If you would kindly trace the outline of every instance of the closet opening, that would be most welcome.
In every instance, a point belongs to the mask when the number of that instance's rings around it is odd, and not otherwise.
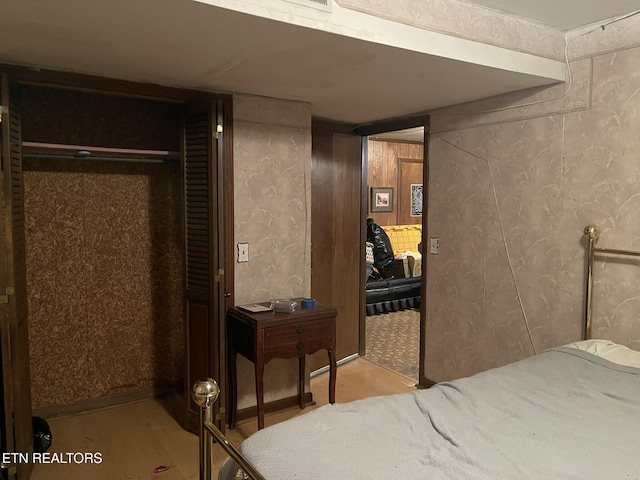
[[[97,410],[150,397],[172,394],[163,404],[181,427],[197,432],[199,410],[191,398],[189,386],[198,378],[218,378],[222,391],[226,391],[225,332],[224,313],[233,302],[232,243],[225,237],[233,233],[232,97],[87,76],[0,66],[1,132],[0,141],[3,212],[0,281],[1,290],[0,327],[2,350],[3,445],[10,451],[28,452],[33,445],[32,416],[47,418]],[[224,394],[215,407],[216,422],[224,429]],[[28,476],[31,466],[18,466],[18,475]]]
[[[182,186],[181,157],[182,107],[179,103],[27,85],[21,88],[21,122],[27,300],[29,315],[29,349],[33,414],[46,417],[82,411],[153,395],[182,391],[185,367],[184,302],[184,265],[182,223]]]

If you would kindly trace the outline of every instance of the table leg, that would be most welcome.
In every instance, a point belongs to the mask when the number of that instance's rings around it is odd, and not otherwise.
[[[299,385],[298,389],[299,403],[301,409],[305,408],[304,392],[305,388],[305,357],[303,354],[299,359]]]
[[[337,374],[337,366],[334,352],[330,349],[328,352],[330,370],[329,385],[329,403],[333,404],[335,401],[336,378]]]
[[[258,429],[264,428],[264,387],[263,383],[264,365],[262,362],[256,361],[255,364],[255,377],[256,389],[257,409],[258,425]]]

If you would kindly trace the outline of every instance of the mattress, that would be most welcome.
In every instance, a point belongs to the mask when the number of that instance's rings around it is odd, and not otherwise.
[[[640,479],[640,457],[637,453],[640,440],[640,367],[615,363],[590,351],[606,356],[616,349],[596,342],[555,348],[521,361],[467,378],[438,384],[430,389],[325,406],[285,422],[261,430],[243,442],[240,450],[267,480],[302,479],[308,480],[365,479],[424,479],[523,480],[556,479],[571,480],[604,479]],[[236,466],[229,460],[221,472],[219,479],[232,479]]]

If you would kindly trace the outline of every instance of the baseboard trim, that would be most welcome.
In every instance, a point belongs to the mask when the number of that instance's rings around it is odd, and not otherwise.
[[[425,377],[426,378],[421,379],[421,381],[415,386],[419,389],[426,389],[430,388],[438,383],[434,381]]]
[[[75,402],[63,405],[56,405],[37,408],[33,410],[33,415],[48,419],[59,417],[75,415],[103,409],[156,397],[160,397],[176,393],[182,392],[183,384],[182,380],[160,386],[149,386],[123,392]]]
[[[264,408],[265,413],[269,413],[297,406],[299,406],[298,395],[265,403]],[[257,406],[247,407],[248,408],[241,409],[236,412],[236,422],[245,420],[257,416]],[[305,392],[303,399],[306,407],[314,404],[313,397],[311,392]]]
[[[338,367],[355,360],[361,356],[357,352],[340,360],[336,362]],[[329,371],[329,365],[325,366],[311,372],[310,374],[310,378],[313,378],[317,376],[325,373]]]

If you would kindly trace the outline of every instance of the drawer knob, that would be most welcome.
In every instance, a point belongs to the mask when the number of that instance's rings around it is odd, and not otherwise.
[[[296,346],[296,349],[299,351],[304,349],[304,344],[303,342],[299,342]]]
[[[296,331],[298,334],[302,334],[304,331],[304,327],[298,327],[296,330]]]

